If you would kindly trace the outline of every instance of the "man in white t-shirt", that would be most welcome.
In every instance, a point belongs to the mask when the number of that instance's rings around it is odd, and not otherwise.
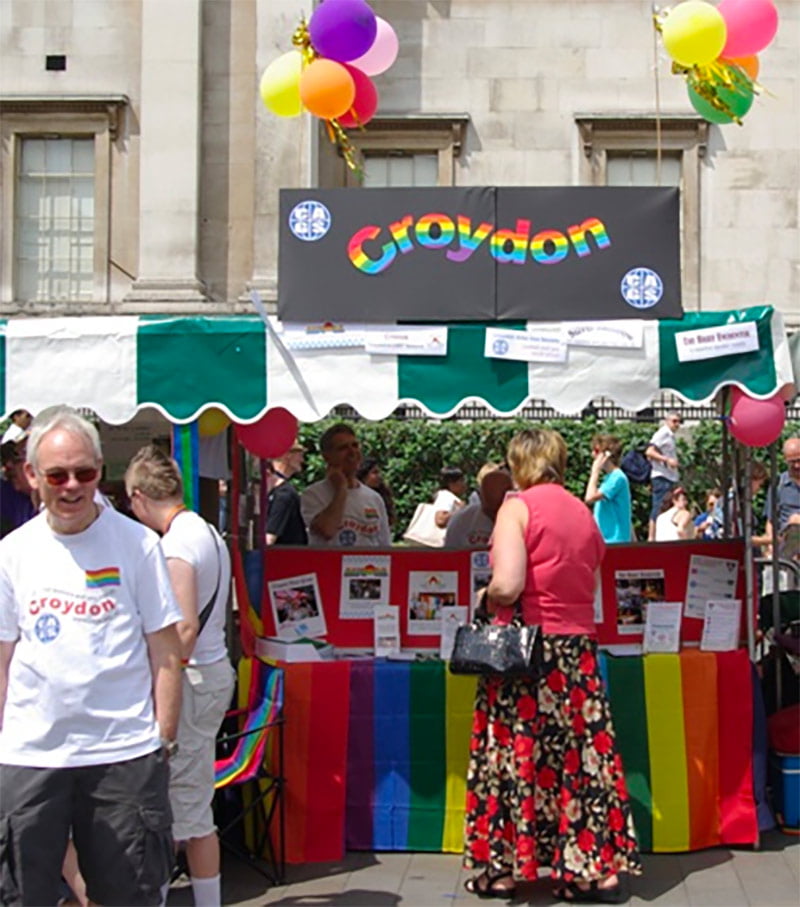
[[[391,543],[390,529],[383,499],[377,492],[357,480],[356,473],[361,462],[360,444],[352,428],[345,423],[336,423],[327,429],[319,439],[320,450],[327,464],[326,478],[309,486],[301,495],[301,511],[308,530],[310,545],[336,547],[389,547]]]
[[[675,434],[682,422],[681,416],[675,412],[669,412],[665,418],[663,423],[650,439],[645,453],[651,464],[652,502],[648,530],[648,541],[655,540],[655,522],[661,511],[661,507],[665,497],[677,484],[679,479],[677,452]]]
[[[471,503],[452,514],[447,527],[444,543],[446,547],[471,548],[488,548],[497,513],[507,493],[512,487],[511,475],[497,463],[486,463],[479,471],[477,477],[480,498],[479,503]]]
[[[0,851],[0,883],[4,903],[55,904],[59,898],[62,861],[71,832],[92,902],[108,905],[159,905],[173,862],[168,795],[168,759],[174,752],[180,706],[180,655],[176,625],[180,618],[156,534],[93,499],[103,466],[99,438],[94,426],[69,407],[50,407],[34,419],[27,447],[26,474],[43,501],[43,511],[0,541],[0,823],[8,845]]]

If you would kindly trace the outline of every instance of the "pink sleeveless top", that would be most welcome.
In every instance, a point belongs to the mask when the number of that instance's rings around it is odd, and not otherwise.
[[[559,484],[538,484],[517,495],[526,505],[529,516],[525,542],[528,553],[526,582],[521,599],[525,623],[542,625],[543,632],[556,635],[595,634],[593,611],[595,572],[601,563],[605,550],[605,544],[589,508]],[[513,613],[511,608],[503,608],[498,614],[499,622],[508,622]]]

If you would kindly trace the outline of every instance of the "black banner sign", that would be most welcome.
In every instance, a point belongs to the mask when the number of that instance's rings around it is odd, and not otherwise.
[[[679,221],[679,194],[675,188],[613,188],[609,187],[511,188],[473,187],[468,188],[398,189],[281,190],[278,301],[279,318],[287,322],[347,321],[372,323],[474,321],[521,319],[537,321],[681,317]]]

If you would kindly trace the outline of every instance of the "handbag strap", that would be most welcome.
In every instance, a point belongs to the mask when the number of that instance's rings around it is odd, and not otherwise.
[[[217,579],[214,591],[210,599],[198,615],[199,625],[198,636],[199,636],[209,619],[215,605],[220,586],[222,569],[221,556],[219,549],[219,544],[216,536],[209,523],[204,522],[212,538],[217,556],[218,569],[217,574]]]

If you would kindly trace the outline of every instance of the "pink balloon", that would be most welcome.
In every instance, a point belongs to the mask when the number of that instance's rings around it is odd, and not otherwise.
[[[263,459],[277,458],[287,452],[297,438],[298,425],[297,420],[289,411],[281,407],[276,407],[267,411],[259,421],[249,424],[235,424],[235,433],[240,443],[251,453]]]
[[[364,54],[355,60],[350,61],[351,65],[370,76],[381,74],[390,68],[395,61],[399,50],[399,42],[395,31],[389,23],[380,17],[376,17],[377,25],[377,32],[374,42]]]
[[[779,438],[784,427],[786,415],[784,403],[780,393],[764,400],[754,399],[736,387],[732,389],[729,421],[731,434],[740,442],[750,447],[761,447],[769,445]]]
[[[378,102],[378,92],[371,78],[351,64],[344,63],[340,65],[345,67],[352,77],[355,85],[355,97],[351,108],[345,113],[338,117],[339,124],[346,128],[353,128],[366,125],[372,118],[377,110]]]
[[[727,34],[726,43],[720,55],[722,57],[740,57],[754,55],[763,50],[774,39],[778,26],[778,14],[772,0],[722,0],[717,9],[726,22]]]

